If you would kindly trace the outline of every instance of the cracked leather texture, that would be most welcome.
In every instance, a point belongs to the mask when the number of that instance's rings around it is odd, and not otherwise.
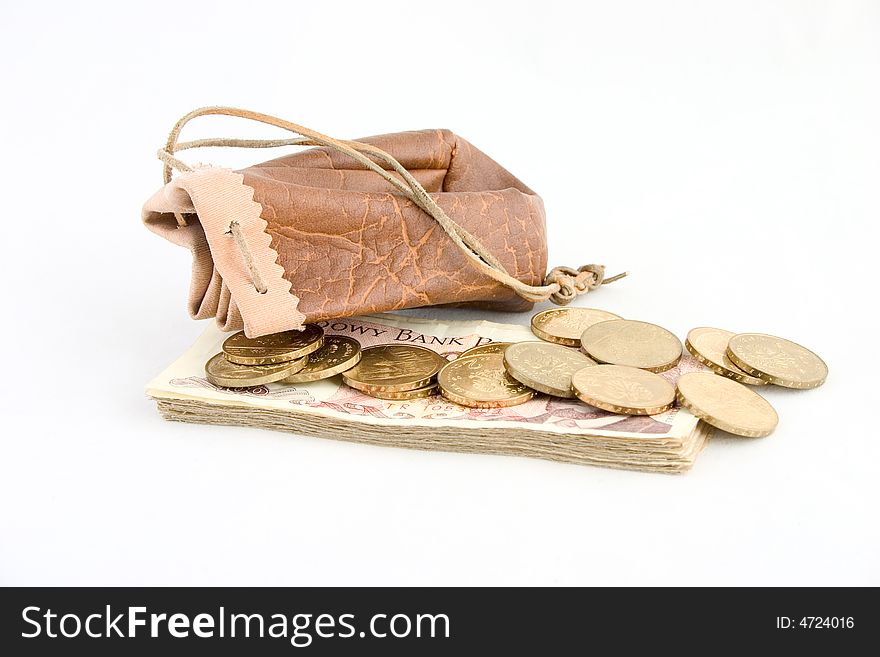
[[[254,189],[254,198],[262,207],[261,215],[293,293],[300,299],[298,308],[309,322],[340,317],[439,304],[466,304],[497,310],[524,311],[533,306],[506,287],[475,270],[437,223],[386,181],[347,156],[325,148],[315,148],[243,169],[244,183]],[[541,285],[546,270],[547,258],[544,209],[540,197],[481,151],[448,130],[427,130],[392,134],[359,140],[387,151],[409,170],[452,219],[476,236],[513,276],[528,284]]]

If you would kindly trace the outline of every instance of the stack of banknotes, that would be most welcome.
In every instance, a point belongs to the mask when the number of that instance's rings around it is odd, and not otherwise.
[[[305,369],[283,381],[237,388],[217,384],[218,378],[206,376],[206,362],[219,360],[221,367],[235,367],[219,357],[229,336],[211,325],[188,351],[147,385],[147,394],[157,402],[161,416],[174,421],[267,428],[305,435],[394,447],[525,456],[574,463],[657,472],[679,473],[689,469],[707,441],[712,428],[681,405],[654,415],[620,415],[583,403],[580,399],[538,394],[512,407],[476,408],[460,405],[438,394],[401,399],[384,399],[345,384],[342,374],[311,382]],[[427,348],[447,360],[455,360],[462,352],[495,342],[513,343],[536,340],[528,326],[475,321],[436,321],[391,314],[319,322],[325,336],[352,337],[364,348],[382,345],[409,345]],[[685,353],[675,366],[658,374],[674,385],[683,374],[705,370],[698,360]]]

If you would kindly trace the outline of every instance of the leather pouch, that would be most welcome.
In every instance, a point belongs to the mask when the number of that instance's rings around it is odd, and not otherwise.
[[[425,130],[372,137],[355,142],[336,140],[273,117],[230,108],[202,108],[182,118],[159,156],[165,163],[166,184],[145,203],[142,217],[147,228],[194,253],[188,310],[195,319],[214,317],[224,330],[240,330],[253,337],[302,327],[304,323],[356,315],[439,304],[465,304],[498,310],[527,311],[534,302],[550,298],[560,304],[602,283],[603,269],[594,265],[576,270],[561,268],[547,275],[547,248],[544,207],[538,195],[484,153],[448,130]],[[243,117],[285,128],[304,137],[267,141],[218,139],[179,143],[180,130],[191,119],[208,113]],[[218,145],[259,147],[293,145],[318,146],[236,171],[218,167],[189,167],[175,158],[179,150]],[[172,178],[172,168],[183,170]]]

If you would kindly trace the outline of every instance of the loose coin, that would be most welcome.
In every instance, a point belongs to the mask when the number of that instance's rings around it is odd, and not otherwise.
[[[422,388],[430,384],[447,361],[437,353],[426,348],[413,345],[379,345],[362,349],[360,362],[343,374],[343,381],[349,386],[368,393],[379,392],[398,392]]]
[[[512,343],[506,342],[492,342],[476,346],[466,350],[459,355],[458,358],[470,357],[476,355],[489,353],[494,354],[502,354],[507,346],[508,346]]]
[[[621,319],[618,315],[598,309],[584,308],[562,308],[545,310],[534,315],[531,320],[531,330],[537,337],[550,342],[571,346],[580,346],[580,338],[584,331],[590,326],[599,322],[615,319]]]
[[[577,397],[586,403],[601,409],[616,413],[632,415],[654,415],[670,409],[674,403],[675,393],[673,386],[662,377],[657,374],[633,367],[616,365],[597,365],[584,368],[575,373],[572,378],[572,387]]]
[[[485,353],[466,358],[459,358],[445,365],[438,375],[438,381],[442,395],[454,403],[473,408],[497,408],[513,406],[523,403],[533,398],[536,392],[512,378],[505,369],[503,354]]]
[[[778,415],[771,405],[759,394],[734,381],[705,371],[684,374],[678,380],[676,396],[680,404],[696,416],[711,425],[723,430],[737,435],[749,437],[761,437],[769,435],[778,424]]]
[[[296,360],[268,365],[242,365],[230,362],[223,353],[218,353],[206,363],[205,370],[208,381],[214,385],[233,388],[257,386],[277,382],[303,369],[309,360],[307,356]]]
[[[283,383],[300,383],[311,382],[328,378],[346,371],[357,364],[361,357],[361,349],[360,344],[356,339],[344,336],[331,335],[324,337],[324,343],[322,347],[308,356],[308,364],[300,371],[282,380]]]
[[[575,397],[571,384],[572,375],[579,370],[596,364],[592,359],[573,349],[562,345],[535,341],[526,341],[510,345],[504,352],[504,365],[507,371],[513,378],[527,386],[541,392],[558,397],[571,398]]]
[[[823,384],[827,377],[828,369],[823,360],[809,349],[788,340],[774,336],[756,333],[735,334],[728,343],[727,354],[732,362],[750,375],[761,378],[771,383],[785,387],[803,389],[815,388]]]
[[[619,319],[599,322],[587,328],[581,336],[581,351],[600,363],[630,366],[654,372],[662,372],[670,369],[678,363],[682,354],[682,344],[676,336],[660,326],[640,321]]]
[[[303,357],[319,349],[323,342],[323,329],[313,324],[307,324],[302,331],[292,330],[263,336],[255,338],[247,338],[243,332],[239,332],[228,338],[223,345],[223,351],[230,362],[245,365],[265,365],[290,361]]]
[[[752,385],[765,385],[766,381],[748,374],[733,363],[726,354],[728,342],[735,333],[721,329],[706,327],[693,328],[688,334],[685,343],[686,348],[696,359],[719,375],[744,383]]]
[[[400,401],[429,397],[439,393],[439,386],[435,383],[428,386],[411,390],[401,391],[368,392],[360,391],[370,396],[378,399]]]

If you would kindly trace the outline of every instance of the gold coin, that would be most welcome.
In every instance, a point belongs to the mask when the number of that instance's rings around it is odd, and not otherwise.
[[[317,381],[328,378],[346,371],[358,363],[361,357],[361,349],[360,344],[356,339],[344,336],[331,335],[325,336],[323,346],[308,356],[308,364],[300,371],[282,380],[283,383],[301,383]]]
[[[454,403],[473,408],[497,408],[513,406],[523,403],[533,398],[536,392],[512,378],[505,369],[503,355],[488,353],[465,358],[459,358],[445,365],[438,375],[438,381],[442,395]]]
[[[362,349],[360,362],[343,374],[343,382],[356,389],[367,392],[398,392],[422,388],[430,384],[447,361],[437,353],[426,348],[413,345],[379,345]]]
[[[689,332],[685,341],[686,348],[696,359],[719,375],[750,385],[766,385],[766,381],[748,374],[733,363],[726,354],[728,342],[735,333],[721,329],[706,327],[699,327],[693,329]]]
[[[369,396],[379,399],[399,401],[416,399],[429,397],[439,393],[439,387],[435,382],[425,387],[403,391],[384,391],[370,392],[360,391]]]
[[[588,327],[581,336],[581,351],[600,363],[630,366],[654,372],[662,372],[670,369],[678,363],[682,354],[682,344],[676,336],[660,326],[640,321],[619,319],[600,322]]]
[[[572,375],[579,370],[596,364],[592,359],[573,349],[562,345],[535,341],[528,341],[512,344],[506,349],[503,357],[506,370],[513,378],[527,386],[541,392],[558,397],[571,398],[575,397],[571,384]]]
[[[750,375],[758,377],[779,386],[802,389],[814,388],[823,384],[828,374],[828,367],[821,358],[807,348],[785,339],[769,335],[756,333],[735,334],[728,343],[727,354],[732,362]]]
[[[265,365],[290,361],[303,357],[319,349],[323,343],[323,329],[313,324],[307,324],[302,331],[292,330],[254,338],[247,338],[243,332],[239,332],[226,339],[222,347],[227,359],[231,362],[244,365]]]
[[[206,363],[205,370],[208,381],[214,385],[233,388],[257,386],[277,382],[303,369],[309,360],[307,356],[296,360],[268,365],[242,365],[230,362],[223,353],[218,353]]]
[[[531,320],[531,330],[538,337],[547,341],[568,346],[580,346],[580,338],[584,331],[590,326],[599,322],[615,319],[621,319],[618,315],[598,309],[584,308],[562,308],[545,310],[534,315]]]
[[[503,354],[504,349],[512,343],[506,342],[491,342],[485,344],[476,346],[466,350],[459,355],[458,358],[470,357],[476,355],[489,353],[494,354]]]
[[[601,409],[616,413],[632,415],[654,415],[670,409],[673,405],[675,397],[674,387],[662,377],[654,373],[633,367],[607,364],[587,367],[576,372],[572,378],[572,387],[577,397],[586,403]]]
[[[678,380],[676,396],[680,404],[700,419],[715,427],[737,435],[749,437],[761,437],[769,435],[778,424],[778,415],[771,405],[763,397],[739,383],[706,371],[683,374]]]

